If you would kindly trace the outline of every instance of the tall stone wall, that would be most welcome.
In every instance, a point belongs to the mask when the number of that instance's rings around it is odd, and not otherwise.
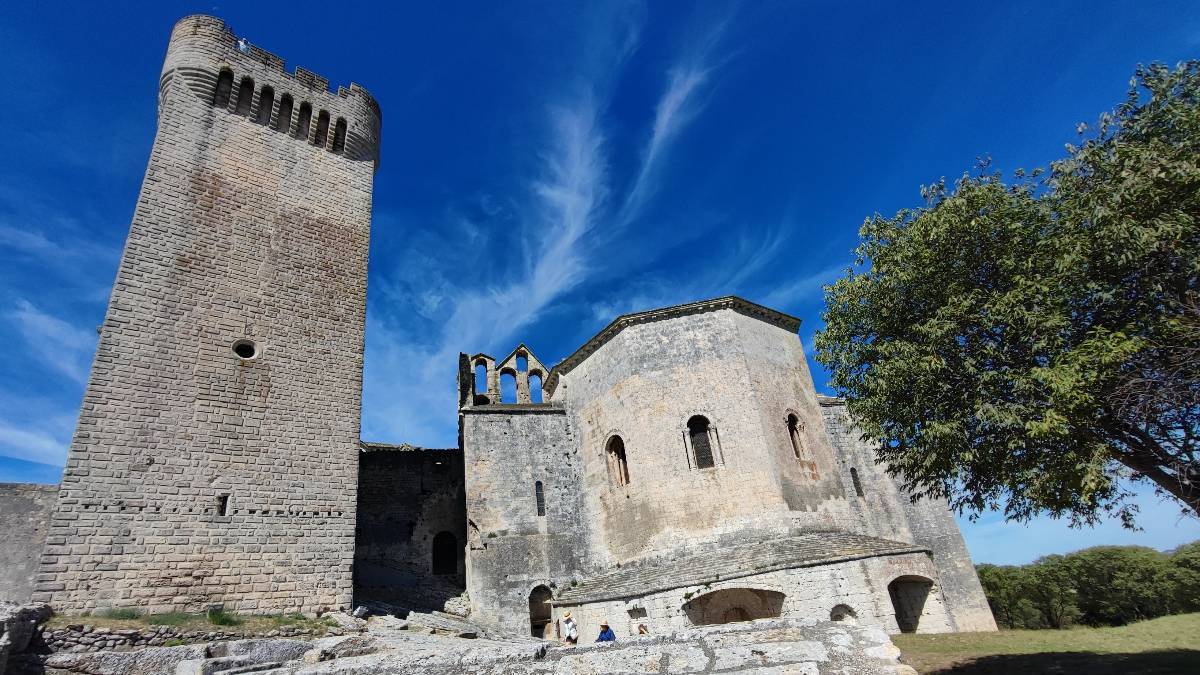
[[[50,516],[53,510],[58,491],[58,485],[0,483],[0,530],[3,534],[3,542],[0,546],[0,601],[25,602],[30,599],[39,562],[46,539]]]
[[[378,153],[380,114],[374,99],[357,85],[331,93],[325,79],[302,69],[286,73],[281,58],[239,41],[219,19],[197,15],[180,20],[172,33],[160,82],[158,127],[74,436],[34,596],[68,612],[111,606],[138,606],[150,611],[197,610],[216,602],[238,611],[317,611],[351,604],[367,260],[373,174]],[[286,115],[285,95],[294,102]]]
[[[856,495],[856,489],[850,469],[854,469],[863,494],[850,500],[866,533],[923,546],[931,550],[939,587],[956,631],[995,631],[996,625],[963,538],[952,513],[944,501],[926,498],[915,502],[900,487],[896,479],[887,474],[885,465],[875,463],[874,446],[861,439],[851,420],[847,417],[844,403],[837,399],[822,398],[822,408],[830,436],[838,450],[842,478],[849,494]]]
[[[524,633],[530,630],[528,605],[531,592],[540,585],[552,591],[567,584],[584,569],[588,547],[586,521],[579,487],[580,465],[568,419],[563,409],[547,405],[486,405],[462,409],[460,419],[465,465],[468,527],[467,588],[472,603],[472,619]],[[537,483],[542,483],[544,515],[538,515]]]
[[[359,465],[355,551],[355,601],[378,600],[422,611],[441,610],[445,601],[463,590],[465,566],[466,522],[462,453],[460,449],[431,449],[364,443]],[[448,574],[434,568],[434,542],[439,537],[452,537],[453,571]]]

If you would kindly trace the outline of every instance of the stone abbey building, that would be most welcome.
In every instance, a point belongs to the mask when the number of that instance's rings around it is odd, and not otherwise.
[[[503,358],[462,354],[458,366],[459,448],[429,449],[360,442],[364,323],[373,175],[379,161],[381,110],[357,84],[331,92],[326,80],[239,39],[217,18],[191,15],[174,26],[160,80],[158,127],[35,580],[32,596],[68,613],[131,605],[150,611],[197,611],[216,604],[241,612],[325,611],[371,600],[416,609],[438,609],[451,597],[478,622],[551,637],[570,610],[586,636],[605,618],[623,636],[645,623],[655,634],[683,626],[793,616],[868,622],[896,631],[994,630],[995,626],[958,529],[945,503],[910,500],[875,462],[838,401],[817,395],[798,336],[799,320],[740,298],[728,297],[621,316],[558,365],[548,368],[523,344]]]

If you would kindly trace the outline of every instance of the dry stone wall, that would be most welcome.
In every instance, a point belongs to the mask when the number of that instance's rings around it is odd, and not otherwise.
[[[238,611],[317,611],[351,604],[367,258],[373,173],[378,152],[379,106],[358,86],[329,93],[326,81],[302,69],[286,74],[278,57],[239,42],[220,20],[196,15],[179,21],[172,35],[161,79],[158,129],[105,320],[46,546],[34,597],[66,612],[135,605],[150,611],[200,610],[213,603]],[[348,123],[350,137],[340,152],[313,129],[319,113]],[[232,72],[233,92],[225,101],[217,90],[221,71]],[[295,100],[290,116],[279,103],[285,93]],[[299,115],[304,105],[312,109],[307,131]],[[270,101],[264,124],[257,113]]]

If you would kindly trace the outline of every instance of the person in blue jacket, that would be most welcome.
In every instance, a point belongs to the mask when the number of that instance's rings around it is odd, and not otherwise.
[[[596,642],[602,642],[615,641],[615,635],[607,621],[602,621],[600,625],[601,630],[597,639]]]

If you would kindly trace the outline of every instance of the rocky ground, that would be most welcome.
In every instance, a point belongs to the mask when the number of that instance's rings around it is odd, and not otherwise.
[[[446,613],[412,613],[406,621],[387,615],[359,619],[337,614],[338,623],[353,634],[315,639],[267,638],[207,642],[171,647],[34,654],[15,649],[8,670],[9,675],[43,674],[58,675],[232,675],[249,672],[282,675],[427,673],[433,675],[468,673],[504,674],[595,673],[746,673],[777,674],[915,673],[897,661],[899,653],[881,629],[841,623],[791,619],[772,619],[699,628],[611,643],[568,646],[527,637],[506,635]]]

